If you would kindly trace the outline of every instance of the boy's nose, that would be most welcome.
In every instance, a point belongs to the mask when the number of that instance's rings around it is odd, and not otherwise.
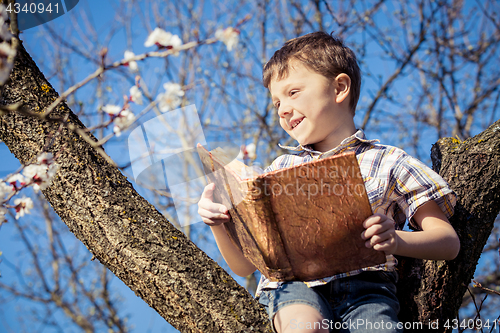
[[[293,110],[291,106],[289,105],[281,104],[278,110],[278,114],[280,117],[281,118],[286,118],[284,117],[292,113]]]

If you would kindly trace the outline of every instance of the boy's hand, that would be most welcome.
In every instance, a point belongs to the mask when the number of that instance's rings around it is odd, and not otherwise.
[[[230,216],[227,209],[224,205],[217,203],[213,203],[213,192],[215,188],[215,184],[211,183],[205,187],[200,199],[198,203],[198,214],[202,217],[202,221],[206,224],[210,226],[215,226],[230,221]]]
[[[386,216],[381,214],[374,214],[365,220],[363,224],[365,229],[360,236],[366,241],[365,244],[367,248],[372,248],[378,251],[383,251],[387,254],[393,254],[397,251],[398,245],[398,237],[395,230],[395,222]]]

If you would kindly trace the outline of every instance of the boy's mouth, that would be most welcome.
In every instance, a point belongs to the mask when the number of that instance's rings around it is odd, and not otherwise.
[[[290,122],[290,126],[292,130],[300,124],[305,117],[301,117],[303,118],[293,120]]]

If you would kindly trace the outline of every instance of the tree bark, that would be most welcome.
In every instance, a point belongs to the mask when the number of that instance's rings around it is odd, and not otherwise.
[[[19,112],[8,112],[0,117],[0,137],[23,165],[32,162],[44,147],[55,155],[60,168],[51,186],[43,192],[55,211],[92,254],[177,329],[183,332],[272,332],[266,315],[257,302],[222,269],[162,216],[158,211],[135,191],[132,186],[116,167],[110,164],[86,141],[53,119],[67,117],[67,122],[82,129],[86,128],[63,102],[54,111],[47,121]],[[492,228],[500,206],[499,176],[500,172],[500,122],[496,122],[488,130],[462,143],[450,138],[440,140],[433,148],[433,166],[449,183],[458,196],[458,205],[451,221],[461,238],[461,252],[454,261],[424,261],[401,259],[399,294],[402,310],[400,318],[410,322],[420,321],[425,324],[438,319],[442,329],[445,321],[456,317],[463,295],[476,267],[478,259]],[[21,45],[9,80],[3,87],[0,105],[22,104],[23,109],[39,113],[57,98],[57,94]]]
[[[453,325],[452,320],[457,317],[463,296],[474,274],[480,256],[494,225],[494,222],[500,211],[500,119],[483,132],[463,142],[453,138],[441,138],[432,148],[431,156],[434,169],[447,181],[458,197],[454,215],[450,220],[460,238],[461,250],[457,258],[451,261],[439,261],[404,259],[399,267],[400,271],[399,297],[402,309],[400,319],[410,322],[421,322],[426,325],[439,325],[440,329],[433,332],[452,330],[446,324]]]
[[[267,316],[260,306],[246,290],[237,283],[209,257],[189,240],[149,203],[139,195],[118,168],[110,164],[87,142],[78,135],[58,123],[53,119],[67,117],[67,122],[84,129],[83,125],[65,103],[61,103],[51,114],[49,119],[45,121],[22,112],[8,112],[0,117],[0,137],[23,165],[33,162],[45,146],[56,156],[60,168],[52,184],[43,193],[55,211],[78,239],[82,241],[92,254],[170,323],[182,332],[272,332]],[[22,103],[24,110],[41,113],[58,95],[21,44],[10,79],[3,87],[0,104],[7,105]]]

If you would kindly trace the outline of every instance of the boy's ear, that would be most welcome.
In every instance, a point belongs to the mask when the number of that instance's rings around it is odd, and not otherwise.
[[[350,91],[351,81],[350,77],[346,74],[344,73],[340,73],[335,79],[335,90],[336,102],[340,104],[341,103],[349,96]]]

